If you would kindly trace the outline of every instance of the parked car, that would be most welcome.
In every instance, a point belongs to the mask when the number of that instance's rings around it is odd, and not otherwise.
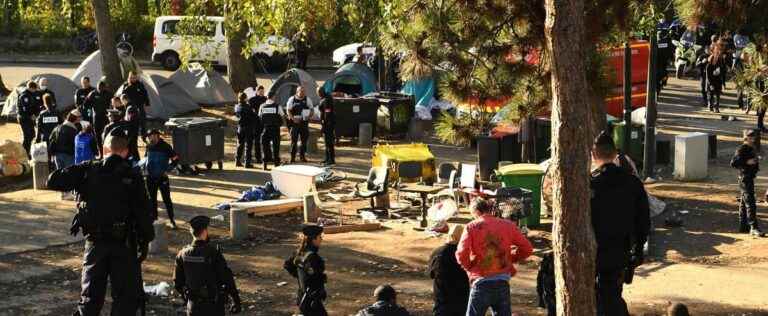
[[[161,16],[156,19],[154,30],[152,61],[160,63],[166,70],[177,70],[181,64],[180,55],[182,48],[182,37],[177,30],[177,26],[184,18],[193,18],[189,16]],[[198,45],[193,61],[202,61],[220,65],[226,65],[228,60],[226,39],[223,26],[224,17],[205,17],[207,25],[192,35],[203,36],[207,41]],[[273,35],[253,48],[251,59],[256,70],[279,71],[287,65],[287,56],[292,50],[290,40],[284,37]]]
[[[367,58],[368,61],[374,61],[376,54],[376,48],[369,43],[352,43],[340,47],[333,51],[332,59],[335,66],[339,67],[345,64],[353,61],[353,59],[357,52],[357,47],[364,46],[363,53]]]

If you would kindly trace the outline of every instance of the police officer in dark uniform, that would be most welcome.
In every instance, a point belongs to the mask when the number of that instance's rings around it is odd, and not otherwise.
[[[284,263],[284,269],[291,275],[298,280],[297,304],[302,315],[307,316],[323,316],[327,315],[323,302],[327,296],[325,285],[327,281],[327,277],[325,273],[325,264],[323,259],[318,253],[322,241],[323,227],[315,225],[307,225],[302,228],[302,238],[301,243],[295,254],[289,258]]]
[[[256,94],[248,100],[249,105],[251,106],[255,114],[254,122],[254,132],[253,136],[254,142],[254,152],[256,163],[262,163],[263,157],[267,157],[271,156],[271,150],[266,148],[262,151],[260,142],[261,136],[263,132],[264,127],[262,122],[258,115],[261,105],[266,102],[267,99],[264,92],[265,88],[261,85],[256,88]]]
[[[319,105],[320,116],[322,125],[322,131],[324,136],[325,150],[325,157],[324,164],[329,165],[335,164],[335,123],[336,125],[335,111],[332,97],[328,95],[322,87],[317,89],[317,93],[321,98]]]
[[[76,315],[89,316],[98,316],[104,302],[107,280],[111,282],[112,308],[111,315],[135,315],[139,304],[141,287],[139,275],[141,262],[146,259],[149,242],[153,240],[154,234],[145,184],[140,172],[130,164],[127,158],[129,154],[126,135],[119,130],[114,130],[105,141],[105,159],[90,161],[57,170],[48,178],[48,188],[59,191],[68,191],[75,190],[78,194],[78,212],[73,221],[71,232],[75,236],[81,229],[86,239],[82,273],[82,287],[81,298]]]
[[[38,79],[39,89],[38,93],[42,96],[46,94],[50,94],[52,97],[52,104],[51,108],[56,109],[57,102],[55,93],[51,90],[49,89],[48,82],[47,78],[43,77],[42,77]]]
[[[76,108],[80,110],[83,113],[84,117],[88,117],[89,120],[91,116],[87,116],[87,113],[83,110],[83,106],[88,95],[95,90],[91,85],[89,77],[86,76],[81,79],[81,87],[75,91],[75,104]]]
[[[252,153],[255,141],[254,138],[254,133],[256,122],[258,116],[253,107],[249,104],[247,96],[245,92],[240,92],[238,96],[239,103],[235,106],[234,113],[238,119],[237,126],[237,136],[238,142],[236,156],[236,166],[241,167],[243,166],[242,162],[243,155],[245,155],[245,168],[253,168],[252,161]],[[259,164],[261,159],[259,158]]]
[[[37,83],[31,80],[27,82],[27,88],[19,95],[18,102],[18,108],[17,119],[22,131],[22,143],[24,148],[27,152],[29,158],[31,158],[30,151],[32,142],[35,137],[35,122],[36,116],[42,111],[42,96],[39,92]]]
[[[128,125],[129,123],[123,120],[123,116],[119,110],[115,109],[111,109],[107,111],[110,123],[105,126],[102,137],[105,141],[109,134],[115,129],[122,129],[127,136],[128,130]]]
[[[596,138],[592,148],[593,168],[590,184],[592,194],[591,203],[592,221],[597,247],[596,282],[597,316],[628,316],[627,304],[622,298],[623,282],[630,282],[634,269],[643,262],[643,247],[648,238],[650,227],[650,213],[647,195],[640,180],[614,163],[617,153],[615,145],[608,133],[603,132]]]
[[[258,113],[264,128],[261,138],[261,143],[266,153],[271,145],[272,159],[274,166],[280,166],[280,161],[279,153],[280,149],[280,128],[283,122],[283,110],[281,106],[274,101],[275,91],[270,91],[267,96],[267,100],[260,108]],[[263,161],[263,166],[264,170],[267,170],[267,161],[266,157]]]
[[[97,141],[100,146],[103,142],[102,134],[108,122],[107,112],[110,107],[110,101],[112,96],[111,92],[107,90],[107,84],[104,79],[97,84],[97,89],[88,94],[84,101],[83,108],[86,115],[93,125]]]
[[[43,102],[45,110],[42,111],[37,118],[36,124],[38,129],[36,138],[34,142],[44,142],[48,143],[50,137],[54,129],[58,126],[61,121],[59,114],[55,109],[49,107],[52,101],[47,101],[53,98],[49,95],[43,95],[44,102]]]
[[[311,116],[313,106],[311,100],[306,95],[303,87],[299,86],[296,91],[296,94],[287,100],[286,109],[291,123],[290,125],[291,147],[291,156],[290,163],[294,163],[297,151],[299,152],[301,162],[308,162],[305,156],[307,147],[307,142],[309,134],[309,120]],[[297,146],[299,141],[301,141],[301,145]]]
[[[739,210],[739,215],[740,225],[739,232],[744,233],[748,232],[755,237],[763,237],[764,235],[760,229],[756,213],[756,208],[754,185],[754,180],[759,169],[759,158],[754,147],[757,134],[755,131],[748,131],[744,138],[744,142],[737,150],[730,163],[732,167],[737,168],[739,172],[740,201]]]
[[[138,121],[139,135],[146,135],[146,113],[147,109],[150,105],[150,102],[147,90],[143,83],[139,81],[138,75],[131,71],[128,76],[128,81],[121,86],[123,96],[127,95],[129,100],[131,101],[131,105],[136,105],[139,112]]]
[[[193,236],[193,242],[181,250],[177,255],[174,276],[175,290],[179,292],[187,303],[187,316],[224,316],[227,298],[231,297],[233,302],[230,312],[236,314],[242,310],[239,294],[232,272],[229,268],[225,259],[220,250],[209,243],[208,226],[211,220],[206,216],[196,216],[190,220],[191,232]]]

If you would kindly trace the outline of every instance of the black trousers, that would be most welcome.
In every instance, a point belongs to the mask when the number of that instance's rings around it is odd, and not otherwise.
[[[187,316],[225,316],[225,306],[223,301],[218,302],[208,301],[202,301],[189,300],[187,303]]]
[[[761,109],[757,109],[757,118],[758,116],[757,123],[757,128],[763,130],[764,128],[764,120],[766,112],[766,108],[759,108]]]
[[[17,120],[21,128],[22,132],[22,144],[25,150],[27,151],[28,159],[31,159],[31,155],[30,151],[31,149],[31,145],[35,137],[35,122],[30,118],[25,118],[19,117]]]
[[[261,136],[261,143],[265,153],[266,154],[271,147],[272,160],[275,164],[280,162],[279,154],[280,148],[280,126],[265,126],[263,132]]]
[[[708,105],[710,109],[714,109],[718,111],[719,111],[721,93],[722,91],[722,86],[710,85],[709,85],[708,89],[709,100]]]
[[[245,155],[245,164],[250,165],[252,161],[252,154],[255,141],[254,137],[253,128],[240,128],[237,133],[238,144],[237,147],[236,160],[237,164],[242,162],[243,154]]]
[[[135,157],[136,161],[140,160],[141,159],[138,148],[138,137],[131,137],[128,142],[129,156],[134,157]]]
[[[304,159],[305,157],[309,132],[309,128],[307,123],[293,124],[290,130],[291,144],[291,161],[295,160],[296,153],[299,152],[301,158]],[[300,140],[301,144],[297,145]]]
[[[606,270],[598,271],[597,275],[596,284],[597,314],[599,316],[627,316],[629,315],[626,303],[622,298],[624,273],[624,269]]]
[[[331,127],[323,127],[323,131],[325,146],[325,163],[335,163],[335,132],[334,127],[330,126]]]
[[[757,208],[756,203],[754,185],[754,178],[748,177],[740,177],[740,181],[739,185],[740,189],[740,194],[739,217],[741,226],[743,227],[747,226],[753,228],[758,228],[758,223],[756,213]]]
[[[152,209],[151,210],[151,215],[155,220],[159,217],[158,210],[158,201],[157,194],[159,189],[169,218],[174,223],[174,215],[173,204],[170,193],[170,187],[168,175],[164,175],[161,177],[157,178],[149,176],[146,181]]]
[[[708,89],[707,85],[706,74],[704,71],[701,71],[700,84],[701,92],[703,100],[703,104],[708,104],[709,101],[708,96],[707,89]]]
[[[263,126],[259,123],[254,129],[252,136],[254,141],[254,149],[253,147],[254,155],[255,159],[257,163],[261,163],[264,156],[263,155],[260,142],[260,139],[263,132]]]
[[[81,283],[82,289],[80,301],[77,308],[80,315],[85,316],[99,316],[105,300],[107,280],[111,283],[111,295],[113,300],[111,314],[115,316],[135,315],[139,304],[140,283],[139,278],[140,264],[137,259],[136,249],[130,249],[125,242],[102,240],[86,240]]]
[[[319,300],[317,300],[309,304],[306,304],[309,306],[300,306],[300,313],[304,316],[327,316],[328,314],[325,308],[324,307],[323,302]]]
[[[308,53],[303,51],[297,51],[296,54],[296,64],[297,62],[296,68],[302,69],[306,69],[307,65]]]

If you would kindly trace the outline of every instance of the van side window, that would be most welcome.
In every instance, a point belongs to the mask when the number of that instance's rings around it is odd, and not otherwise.
[[[176,31],[176,26],[178,22],[177,20],[170,20],[172,21],[167,21],[162,24],[162,31],[161,29],[162,34],[177,34]]]

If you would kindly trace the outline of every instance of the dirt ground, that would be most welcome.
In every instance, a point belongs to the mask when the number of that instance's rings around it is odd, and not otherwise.
[[[699,182],[682,182],[671,179],[671,164],[659,166],[660,181],[647,186],[650,192],[667,203],[667,212],[655,219],[650,262],[641,268],[633,284],[625,287],[625,296],[634,315],[660,315],[669,301],[682,301],[689,305],[694,315],[768,315],[768,239],[755,239],[735,232],[738,223],[735,173],[727,163],[737,144],[740,129],[754,126],[754,118],[734,109],[723,111],[738,118],[735,122],[724,121],[697,106],[693,91],[698,82],[673,80],[662,95],[659,122],[661,134],[675,134],[693,131],[707,131],[718,133],[718,158],[710,161],[709,178]],[[25,179],[0,188],[0,278],[0,315],[68,315],[78,300],[82,244],[66,236],[73,203],[60,201],[56,193],[31,191],[31,180]],[[391,283],[400,291],[399,301],[416,315],[431,315],[431,280],[424,273],[429,254],[444,240],[414,230],[412,220],[384,221],[381,231],[327,235],[321,253],[326,260],[329,275],[327,307],[331,315],[350,315],[371,301],[372,291],[378,284]],[[295,312],[294,303],[296,284],[280,267],[295,248],[301,217],[298,213],[250,218],[248,238],[242,242],[228,240],[228,222],[214,222],[213,231],[235,273],[244,303],[245,315],[290,315]],[[227,136],[226,151],[230,155],[223,171],[214,170],[197,176],[171,176],[173,196],[182,229],[167,231],[171,246],[167,254],[150,257],[143,267],[145,283],[172,282],[173,254],[191,240],[184,222],[197,214],[216,215],[213,204],[237,199],[240,191],[268,180],[268,174],[260,169],[236,169],[232,161],[235,143],[232,132]],[[536,248],[535,256],[521,265],[511,284],[513,308],[519,315],[545,315],[536,305],[535,284],[538,255],[549,249],[549,221],[545,219],[542,227],[532,230],[529,236]],[[370,166],[370,150],[344,143],[337,151],[338,170],[346,174],[349,179],[333,186],[321,187],[321,191],[348,187],[362,177]],[[439,161],[475,161],[473,150],[429,142]],[[180,304],[179,299],[151,297],[148,308],[151,315],[176,315],[173,304]],[[0,138],[18,139],[19,132],[17,124],[0,124]],[[665,227],[663,219],[674,211],[680,212],[685,224],[679,228]],[[342,205],[341,211],[348,222],[360,202]],[[205,115],[231,118],[231,109],[223,111],[206,109]],[[768,188],[768,179],[762,176],[758,178],[759,201],[763,199],[761,190]],[[337,209],[326,212],[323,217],[339,219]],[[320,153],[309,156],[314,163],[323,159]],[[456,222],[467,222],[470,216],[463,214]],[[761,221],[768,220],[761,202]],[[287,153],[287,140],[283,135],[283,153]],[[732,94],[725,101],[733,105]]]

